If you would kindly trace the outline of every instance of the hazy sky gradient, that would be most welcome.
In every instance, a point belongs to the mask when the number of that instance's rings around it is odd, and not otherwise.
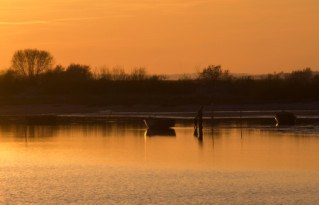
[[[308,66],[319,71],[319,0],[134,0],[0,0],[0,69],[8,68],[12,56],[15,50],[27,48],[37,48],[50,51],[55,57],[56,63],[67,65],[72,62],[86,64],[96,67],[103,65],[111,67],[116,66],[124,66],[127,71],[137,66],[145,66],[150,73],[190,73],[209,64],[220,64],[225,68],[235,73],[263,73],[285,71],[303,68]]]

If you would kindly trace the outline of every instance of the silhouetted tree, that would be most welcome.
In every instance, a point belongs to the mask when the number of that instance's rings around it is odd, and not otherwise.
[[[313,72],[312,72],[311,68],[306,68],[302,70],[297,70],[292,72],[289,76],[288,79],[289,79],[296,82],[296,81],[299,82],[306,82],[310,81],[313,76]]]
[[[119,81],[128,80],[128,75],[127,75],[122,67],[118,66],[115,67],[111,70],[108,68],[104,66],[101,68],[100,69],[100,73],[98,75],[97,79],[101,79],[111,81]]]
[[[118,81],[122,81],[127,79],[127,75],[124,70],[123,68],[118,66],[119,67],[114,67],[111,72],[112,80]]]
[[[223,71],[221,67],[221,65],[216,65],[218,66],[212,65],[207,66],[209,67],[204,68],[202,72],[199,73],[199,80],[215,81],[219,80],[223,80],[230,79],[231,77],[228,70]]]
[[[177,80],[164,80],[166,76],[156,75],[147,75],[145,68],[137,68],[126,74],[122,67],[116,67],[110,70],[106,66],[98,73],[93,73],[89,66],[78,64],[72,64],[65,68],[59,65],[52,69],[44,70],[41,72],[34,71],[29,73],[29,63],[36,62],[35,57],[25,56],[24,50],[16,53],[15,61],[19,63],[16,69],[0,72],[0,104],[44,103],[71,104],[75,103],[91,105],[117,105],[121,104],[125,105],[142,104],[170,106],[189,104],[234,103],[276,103],[299,102],[317,102],[319,99],[317,92],[319,88],[319,76],[318,72],[312,72],[310,68],[294,71],[290,73],[277,73],[261,76],[231,76],[227,70],[222,70],[221,66],[210,65],[203,69],[199,74],[198,79],[188,78]],[[20,76],[37,76],[36,80],[31,80]],[[35,69],[31,66],[30,70]]]
[[[90,71],[90,67],[88,65],[72,64],[68,66],[65,72],[66,75],[74,80],[87,80],[92,78],[92,73]]]
[[[150,76],[146,79],[153,81],[162,81],[167,79],[168,78],[164,75],[152,75]]]
[[[148,77],[147,76],[145,68],[136,68],[133,70],[132,71],[129,78],[131,79],[129,80],[144,80]]]
[[[282,72],[278,72],[280,73],[267,74],[265,78],[267,80],[280,80],[284,79],[287,74],[286,74]]]
[[[11,67],[11,69],[18,73],[19,74],[26,77],[32,78],[39,75],[40,74],[51,69],[53,65],[53,57],[49,52],[41,50],[33,49],[26,49],[22,50],[19,50],[15,52],[12,58]]]
[[[16,82],[19,78],[16,72],[11,69],[7,70],[7,71],[0,75],[0,80],[3,84],[4,85],[9,85],[6,88],[7,90],[11,88],[9,87]]]

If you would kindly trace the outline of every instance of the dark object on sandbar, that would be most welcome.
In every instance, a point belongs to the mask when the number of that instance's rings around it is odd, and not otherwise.
[[[145,135],[149,137],[156,136],[160,136],[175,137],[176,135],[176,133],[174,129],[169,128],[167,129],[147,129],[145,133]]]
[[[276,126],[287,125],[295,125],[297,117],[291,112],[281,111],[283,112],[279,112],[275,114]]]
[[[175,120],[171,118],[160,118],[151,117],[144,119],[144,122],[148,129],[157,130],[163,129],[167,129],[173,127],[175,124]]]

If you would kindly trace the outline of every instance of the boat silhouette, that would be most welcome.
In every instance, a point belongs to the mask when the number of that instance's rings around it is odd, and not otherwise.
[[[275,114],[276,126],[287,125],[295,125],[297,117],[291,112],[290,112],[283,111],[279,112]]]

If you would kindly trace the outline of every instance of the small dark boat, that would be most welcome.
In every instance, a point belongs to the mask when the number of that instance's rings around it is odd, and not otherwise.
[[[168,129],[174,126],[175,124],[175,120],[170,118],[160,118],[151,117],[144,119],[144,122],[148,129],[156,130],[163,129]]]
[[[174,129],[169,128],[167,129],[147,129],[145,133],[145,136],[151,137],[154,136],[160,136],[175,137],[176,135],[176,133]]]
[[[283,112],[279,112],[275,114],[276,126],[287,125],[295,125],[297,117],[291,112],[281,111]]]

